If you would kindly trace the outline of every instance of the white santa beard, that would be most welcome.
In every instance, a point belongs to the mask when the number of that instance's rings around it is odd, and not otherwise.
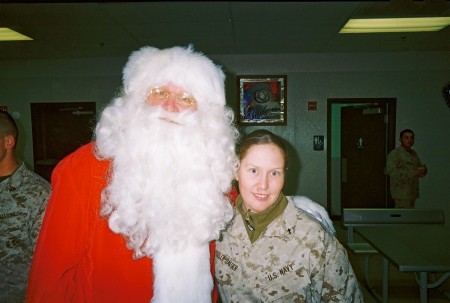
[[[112,178],[107,190],[105,207],[112,206],[113,210],[109,218],[111,230],[122,233],[129,237],[129,245],[139,254],[139,245],[143,245],[141,252],[149,256],[161,246],[167,245],[173,249],[182,249],[187,243],[198,244],[213,240],[218,234],[217,223],[224,220],[223,205],[227,203],[221,192],[215,179],[216,172],[212,171],[210,163],[218,160],[207,154],[206,142],[213,139],[208,137],[208,132],[202,132],[197,125],[178,125],[156,118],[149,118],[149,113],[144,111],[125,131],[126,143],[117,142],[113,165]]]
[[[199,120],[198,113],[186,113],[182,115],[165,116],[166,119],[154,118],[166,113],[162,111],[155,112],[141,107],[137,111],[131,111],[136,118],[127,120],[127,127],[117,131],[117,135],[107,137],[106,150],[114,151],[111,179],[103,194],[102,214],[109,215],[109,226],[114,232],[124,234],[127,239],[127,246],[135,251],[135,257],[149,256],[154,258],[154,282],[155,296],[152,303],[179,302],[209,302],[211,298],[212,280],[210,270],[209,242],[218,237],[220,231],[231,218],[232,212],[228,199],[223,196],[224,183],[231,182],[233,168],[226,147],[219,144],[225,140],[216,138],[218,134],[194,122]],[[102,138],[97,138],[99,150],[101,154]],[[113,128],[117,128],[119,121],[115,121]],[[177,123],[166,122],[177,118]]]

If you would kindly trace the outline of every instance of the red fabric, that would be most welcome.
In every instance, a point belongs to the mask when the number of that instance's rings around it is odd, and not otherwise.
[[[216,246],[214,240],[210,245],[210,249],[211,259],[210,257],[211,263],[211,271],[214,283],[214,285],[212,295],[212,303],[216,303],[218,300],[218,296],[219,298],[218,290],[215,281],[215,271],[214,262],[215,250]]]
[[[229,194],[228,193],[228,197],[233,206],[235,206],[235,201],[237,197],[239,194],[237,188],[234,186],[233,186]]]
[[[153,295],[153,283],[152,262],[150,258],[132,259],[133,252],[126,248],[125,240],[121,235],[115,234],[109,229],[107,221],[99,215],[101,190],[105,187],[109,162],[97,160],[92,152],[93,144],[89,143],[67,157],[56,167],[52,176],[52,184],[53,190],[41,229],[31,267],[27,296],[27,302],[57,303],[70,302],[96,303],[103,302],[119,302],[148,303]],[[211,267],[213,268],[213,260],[214,246],[211,246]]]

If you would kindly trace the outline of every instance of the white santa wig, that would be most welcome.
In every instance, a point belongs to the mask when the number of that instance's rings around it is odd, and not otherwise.
[[[222,70],[209,59],[202,54],[194,51],[191,45],[187,48],[177,47],[161,50],[151,47],[144,47],[131,55],[127,64],[124,69],[123,76],[124,91],[126,95],[140,96],[136,100],[143,100],[151,87],[163,85],[170,81],[184,87],[201,105],[198,110],[207,112],[210,106],[225,105],[224,82],[225,76]]]

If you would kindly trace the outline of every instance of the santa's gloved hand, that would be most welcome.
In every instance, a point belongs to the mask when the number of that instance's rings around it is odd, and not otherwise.
[[[333,234],[336,232],[332,222],[325,208],[305,196],[291,196],[292,199],[297,208],[300,208],[314,217],[321,223],[323,227]]]

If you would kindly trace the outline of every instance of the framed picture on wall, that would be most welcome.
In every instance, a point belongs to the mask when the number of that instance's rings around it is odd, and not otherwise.
[[[242,75],[237,77],[238,97],[238,125],[287,125],[287,75]]]

